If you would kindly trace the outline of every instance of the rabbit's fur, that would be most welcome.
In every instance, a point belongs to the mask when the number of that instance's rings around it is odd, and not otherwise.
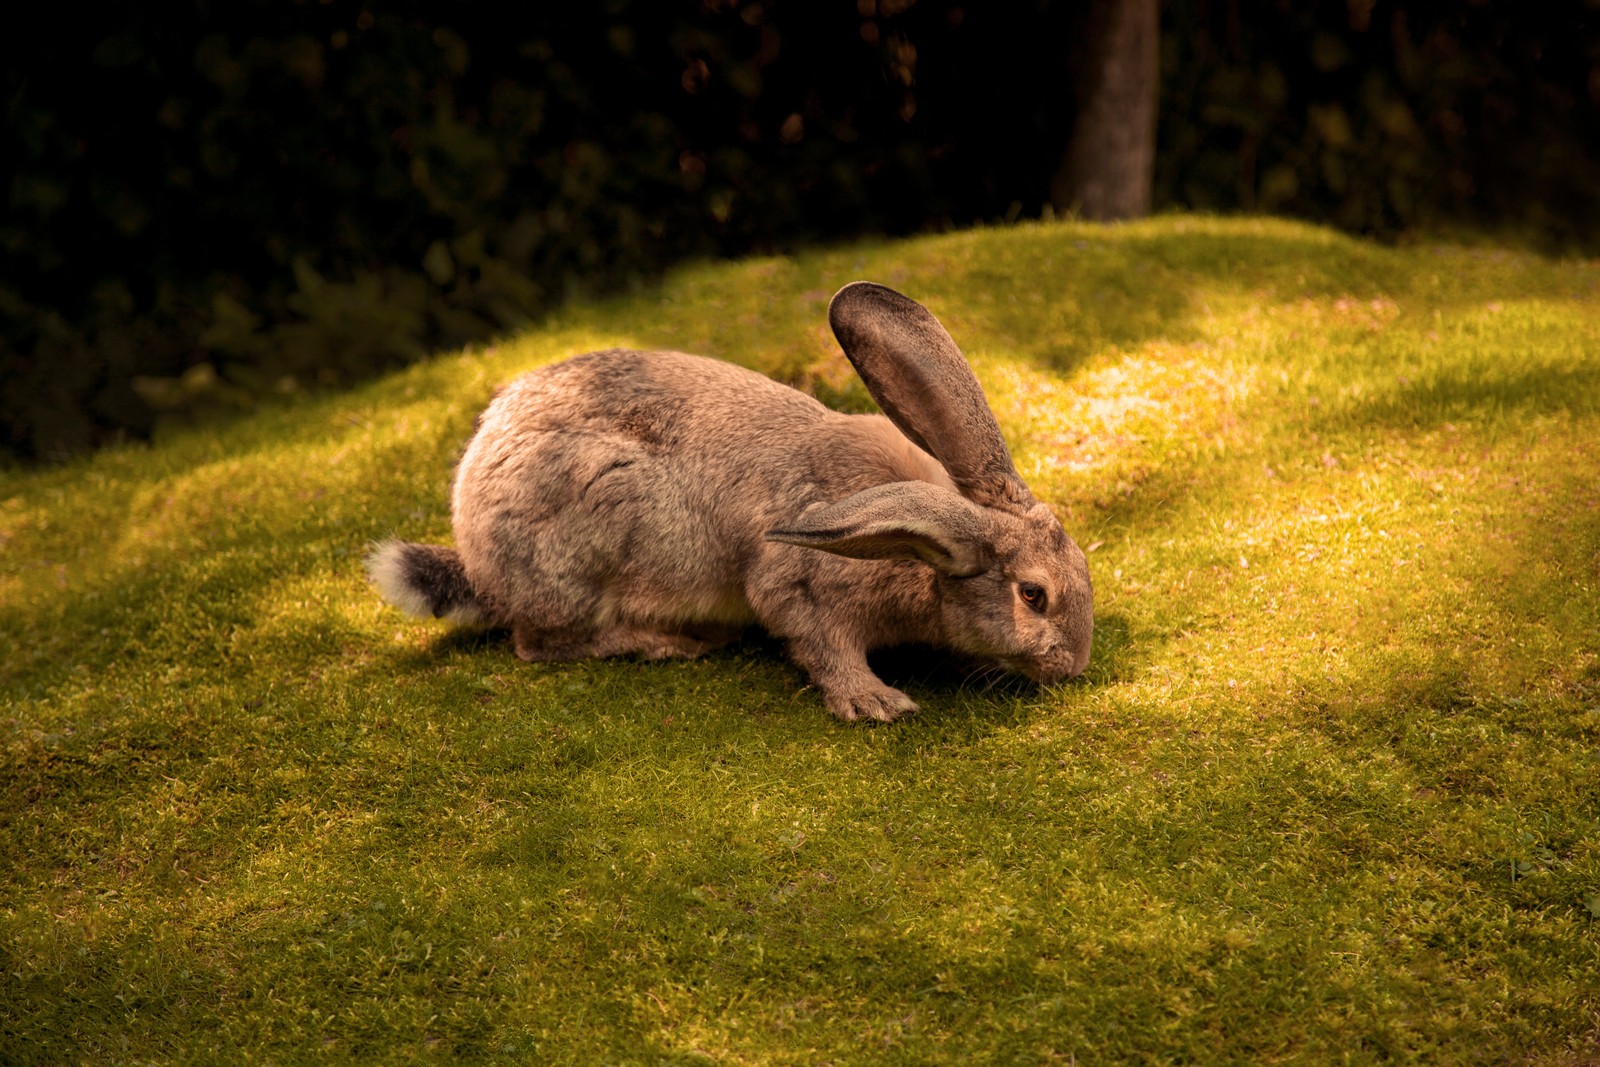
[[[490,403],[459,465],[451,498],[456,550],[389,540],[369,555],[369,572],[387,601],[414,614],[510,627],[517,654],[528,661],[633,654],[650,658],[692,656],[730,641],[752,623],[783,639],[839,719],[890,721],[917,708],[909,697],[879,680],[866,664],[870,648],[920,642],[969,653],[1048,683],[1079,674],[1089,662],[1093,599],[1085,557],[1050,511],[1021,483],[981,389],[953,341],[926,308],[882,286],[857,281],[836,293],[828,314],[839,342],[887,416],[838,414],[794,389],[730,364],[676,352],[611,350],[579,356],[517,378]]]

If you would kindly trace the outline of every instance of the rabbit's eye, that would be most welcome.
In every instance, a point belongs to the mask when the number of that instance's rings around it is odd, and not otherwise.
[[[1025,603],[1036,611],[1042,613],[1046,610],[1047,603],[1047,596],[1044,588],[1036,584],[1024,582],[1018,585],[1019,594]]]

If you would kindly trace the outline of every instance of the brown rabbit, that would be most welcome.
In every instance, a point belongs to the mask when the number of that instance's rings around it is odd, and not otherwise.
[[[1093,600],[1086,558],[1053,515],[1021,482],[979,384],[950,336],[923,306],[883,286],[858,281],[838,291],[829,308],[830,323],[847,356],[886,415],[846,415],[747,369],[679,352],[610,350],[579,356],[513,380],[487,408],[457,470],[452,505],[456,549],[388,540],[368,556],[369,573],[387,601],[415,615],[510,627],[518,656],[529,661],[632,654],[652,658],[695,655],[730,641],[752,622],[783,639],[839,719],[891,721],[917,708],[907,695],[883,683],[867,665],[869,649],[920,642],[976,655],[1045,683],[1076,675],[1089,663]]]

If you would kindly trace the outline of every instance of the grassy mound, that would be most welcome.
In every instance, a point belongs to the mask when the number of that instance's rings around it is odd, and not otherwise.
[[[1046,224],[690,270],[635,298],[573,309],[513,341],[412,369],[362,390],[50,471],[0,474],[0,1060],[487,1059],[511,1062],[1095,1062],[1313,1059],[1586,1062],[1600,1051],[1600,264],[1451,248],[1382,249],[1306,226],[1176,218],[1111,229]],[[777,649],[760,641],[695,662],[522,665],[502,640],[457,636],[381,606],[360,574],[363,547],[382,535],[445,541],[449,469],[478,409],[517,371],[595,346],[672,346],[748,363],[848,406],[862,400],[823,323],[832,289],[859,276],[885,281],[928,303],[970,355],[1028,480],[1090,552],[1097,593],[1097,654],[1085,679],[1050,689],[968,683],[913,653],[885,668],[926,710],[893,729],[841,727]]]

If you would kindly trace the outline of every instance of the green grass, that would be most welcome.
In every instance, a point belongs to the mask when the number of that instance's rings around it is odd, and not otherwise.
[[[523,337],[414,368],[366,388],[49,471],[0,473],[0,1062],[439,1061],[678,1063],[1593,1062],[1600,1057],[1600,263],[1451,248],[1386,249],[1291,223],[1167,218],[1125,227],[1025,226],[685,270],[631,299],[571,308]],[[889,666],[925,712],[891,729],[841,727],[778,649],[760,641],[696,662],[520,664],[503,640],[456,636],[381,606],[360,574],[363,546],[382,536],[445,540],[450,466],[494,384],[539,363],[605,344],[661,345],[725,356],[860,404],[823,323],[828,294],[858,276],[885,281],[927,302],[970,354],[1028,480],[1090,552],[1097,593],[1097,651],[1087,677],[1052,689],[966,684],[913,655]]]

